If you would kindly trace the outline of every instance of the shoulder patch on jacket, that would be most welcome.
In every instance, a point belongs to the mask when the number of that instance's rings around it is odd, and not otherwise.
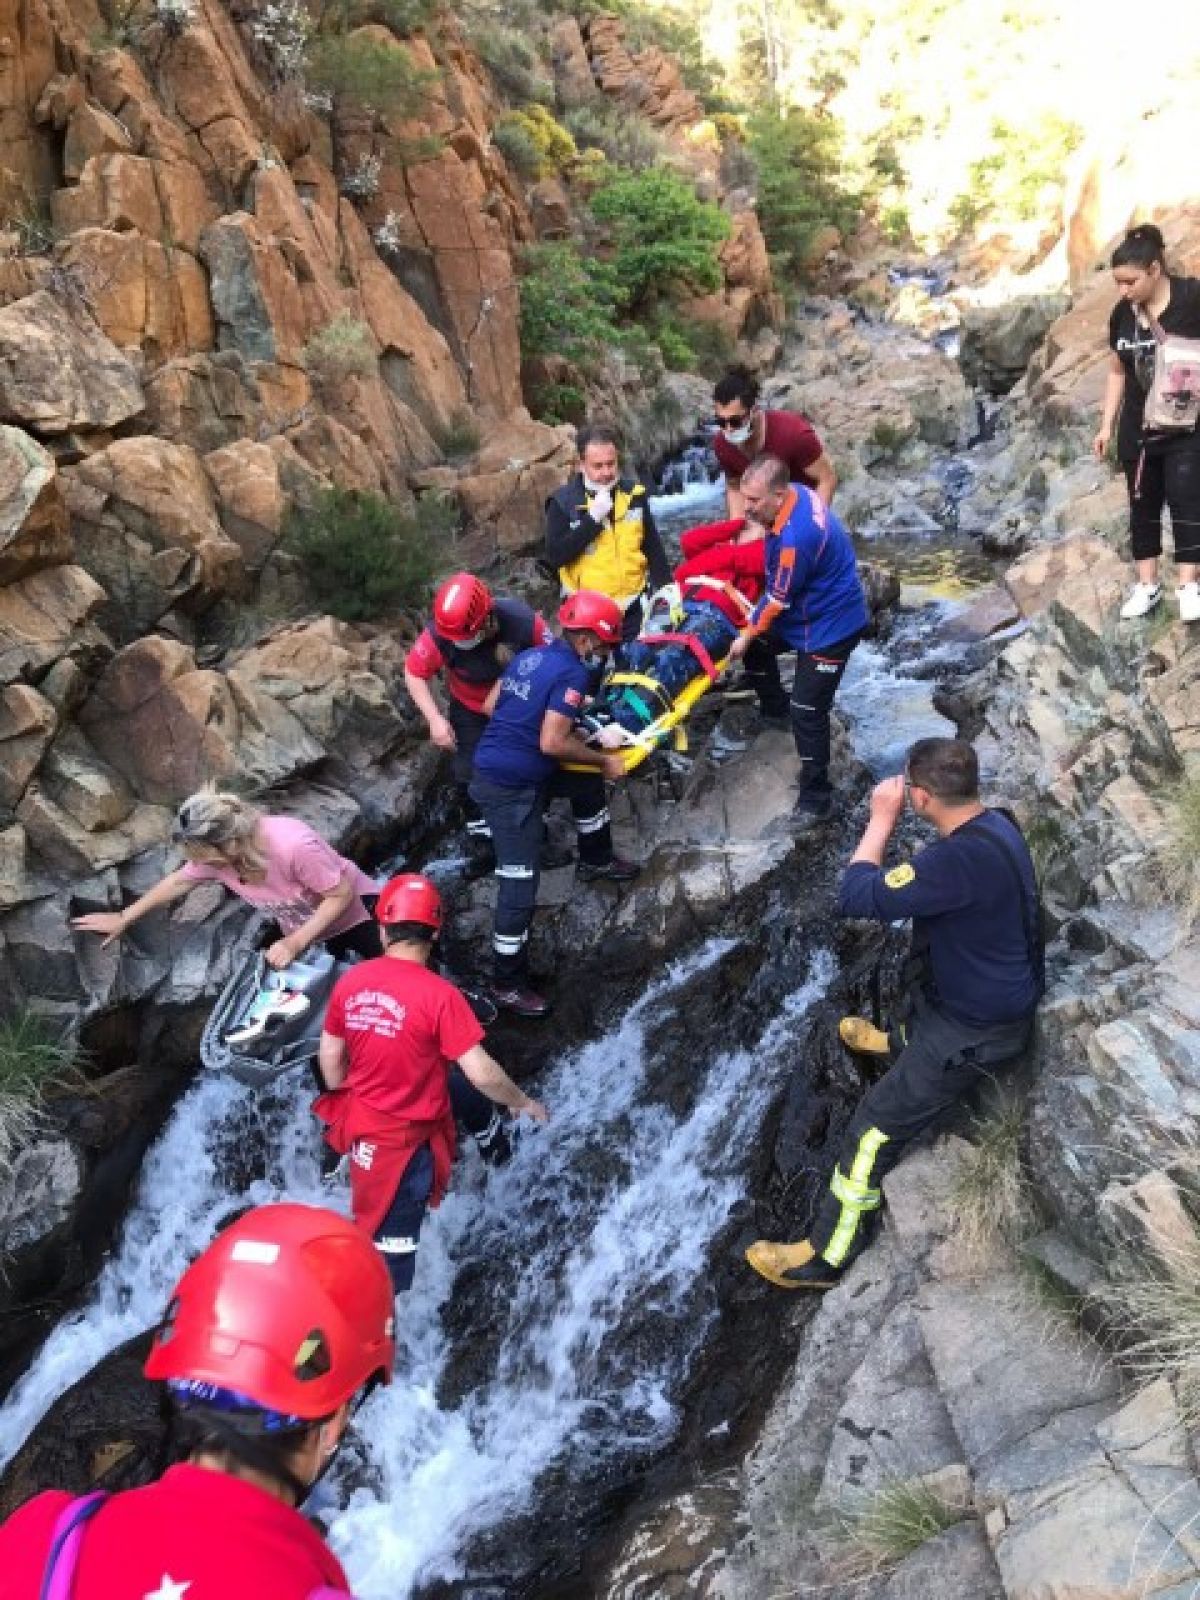
[[[916,875],[914,867],[908,862],[895,867],[886,873],[884,879],[886,886],[892,889],[900,889],[915,881]]]

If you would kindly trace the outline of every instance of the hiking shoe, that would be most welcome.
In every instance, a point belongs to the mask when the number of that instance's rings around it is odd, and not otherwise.
[[[624,858],[614,856],[607,862],[598,864],[579,862],[576,869],[579,880],[585,882],[603,880],[617,882],[627,882],[637,877],[641,870],[640,865]]]
[[[1194,581],[1180,586],[1177,590],[1177,596],[1180,620],[1185,623],[1200,622],[1200,584]]]
[[[1136,619],[1147,615],[1161,602],[1161,586],[1157,583],[1150,584],[1138,582],[1121,608],[1120,617],[1126,620]]]
[[[790,1290],[807,1289],[823,1290],[833,1287],[841,1278],[842,1270],[832,1266],[816,1254],[808,1239],[792,1244],[781,1244],[760,1240],[750,1246],[744,1254],[748,1264],[760,1275],[778,1287]]]
[[[238,1046],[250,1043],[278,1029],[285,1022],[304,1015],[310,1008],[309,997],[296,991],[274,989],[265,991],[241,1025],[226,1033],[224,1039],[225,1045]]]
[[[832,790],[816,790],[807,789],[802,791],[798,797],[792,812],[789,825],[792,832],[803,833],[821,826],[832,818],[834,810],[834,795]]]
[[[877,1056],[886,1056],[892,1052],[889,1035],[862,1017],[848,1016],[841,1019],[838,1026],[839,1035],[843,1043],[854,1053]]]
[[[534,991],[519,986],[503,987],[493,985],[490,991],[490,998],[496,1006],[517,1016],[529,1019],[538,1019],[547,1015],[550,1009],[550,1004],[545,998]]]

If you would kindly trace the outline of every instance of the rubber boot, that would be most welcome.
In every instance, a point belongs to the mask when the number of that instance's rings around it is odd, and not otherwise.
[[[841,1278],[841,1270],[832,1266],[816,1254],[810,1242],[806,1239],[793,1244],[777,1243],[761,1240],[754,1243],[746,1250],[746,1260],[755,1271],[778,1287],[790,1290],[811,1289],[822,1290],[833,1287]]]
[[[891,1053],[891,1043],[889,1035],[862,1017],[848,1016],[841,1019],[838,1027],[839,1035],[843,1043],[853,1052],[866,1055],[885,1056]]]

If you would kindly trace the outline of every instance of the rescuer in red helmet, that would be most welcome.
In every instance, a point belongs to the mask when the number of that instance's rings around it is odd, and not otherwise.
[[[0,1569],[5,1600],[201,1600],[210,1595],[233,1600],[313,1600],[350,1594],[343,1568],[319,1535],[296,1510],[339,1447],[355,1397],[392,1375],[394,1302],[388,1275],[372,1244],[353,1223],[329,1210],[291,1203],[254,1208],[223,1231],[181,1277],[144,1367],[147,1377],[165,1381],[186,1459],[147,1486],[109,1496],[46,1492],[26,1503],[0,1530]]]
[[[384,956],[356,964],[337,981],[330,997],[319,1048],[319,1069],[329,1092],[318,1097],[313,1109],[328,1126],[327,1139],[335,1150],[348,1153],[354,1220],[375,1240],[398,1294],[412,1286],[420,1231],[427,1208],[438,1204],[446,1189],[456,1148],[455,1113],[472,1128],[491,1117],[493,1104],[546,1121],[546,1107],[523,1092],[483,1048],[484,1030],[461,992],[427,966],[444,917],[437,886],[420,874],[401,874],[384,885],[375,908],[384,947]]]
[[[405,687],[425,719],[434,745],[453,753],[453,776],[464,801],[473,870],[480,872],[492,871],[494,859],[488,826],[468,792],[475,750],[488,719],[484,706],[491,689],[513,656],[526,649],[549,642],[551,634],[545,621],[520,599],[493,596],[481,579],[464,571],[449,577],[435,593],[431,619],[409,651],[404,666]],[[444,713],[432,693],[431,682],[445,670],[449,705]]]
[[[573,729],[608,656],[621,643],[623,615],[618,603],[604,594],[581,589],[565,599],[557,615],[565,637],[517,656],[499,682],[490,720],[477,749],[471,792],[491,827],[497,862],[498,893],[493,935],[493,998],[499,1006],[526,1017],[542,1017],[549,1010],[546,1000],[528,986],[526,946],[536,900],[546,802],[557,795],[570,799],[579,841],[578,877],[625,882],[638,875],[637,865],[614,855],[604,781],[625,775],[622,757],[587,745]],[[567,770],[564,762],[587,770]]]

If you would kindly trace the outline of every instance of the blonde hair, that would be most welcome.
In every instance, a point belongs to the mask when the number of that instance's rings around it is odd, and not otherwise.
[[[187,850],[189,846],[208,847],[218,852],[244,882],[263,878],[267,870],[267,858],[256,834],[263,815],[258,809],[235,795],[208,787],[187,798],[179,808],[172,834],[173,840]]]

